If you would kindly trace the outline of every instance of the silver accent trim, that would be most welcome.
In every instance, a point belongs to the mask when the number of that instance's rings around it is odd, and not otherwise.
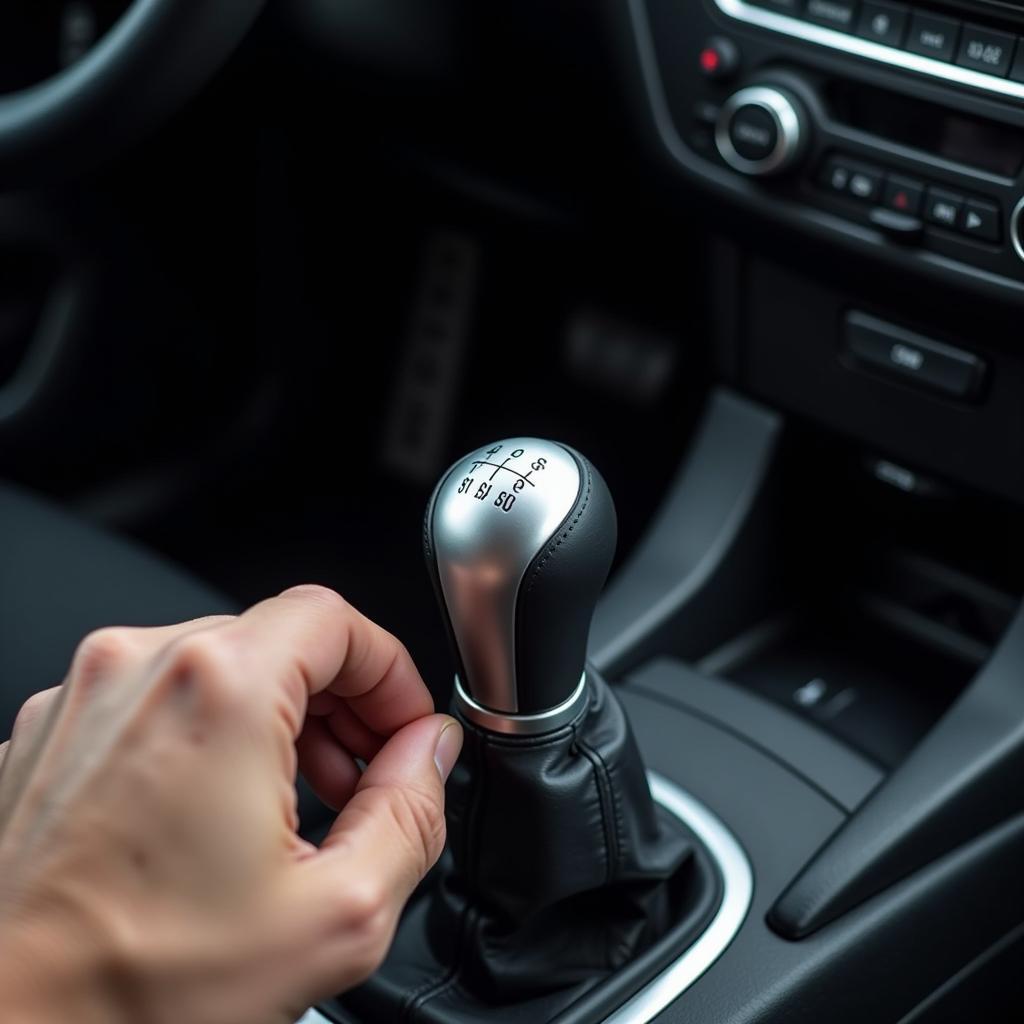
[[[734,19],[852,54],[943,80],[1019,99],[1024,99],[1024,83],[1014,82],[884,45],[751,5],[743,0],[713,0],[720,10]]]
[[[800,145],[802,132],[799,116],[792,101],[777,89],[767,86],[752,86],[741,89],[729,97],[721,109],[715,128],[716,145],[723,159],[736,170],[749,175],[766,175],[782,170],[795,156]],[[744,157],[736,150],[731,135],[733,117],[741,109],[750,105],[766,112],[774,122],[777,141],[768,156],[755,160]]]
[[[660,774],[649,771],[647,775],[654,800],[690,828],[703,843],[716,862],[720,872],[723,890],[721,903],[714,917],[703,933],[672,963],[608,1017],[603,1024],[647,1024],[678,998],[704,974],[724,952],[739,931],[748,913],[753,898],[753,873],[743,848],[722,821],[697,799]],[[330,1024],[329,1020],[312,1010],[296,1024]]]
[[[543,551],[576,502],[584,480],[575,457],[559,443],[535,438],[513,437],[471,453],[450,468],[434,495],[430,528],[442,594],[461,659],[465,686],[479,704],[511,715],[520,711],[515,659],[517,602],[521,583],[537,555]]]
[[[723,889],[721,904],[710,924],[694,943],[677,959],[606,1019],[605,1024],[647,1024],[680,996],[710,968],[726,949],[739,931],[748,913],[753,898],[753,873],[743,848],[721,820],[697,799],[663,776],[649,770],[648,777],[653,798],[694,832],[714,858],[720,871]]]
[[[476,702],[466,691],[457,674],[454,683],[454,702],[460,713],[470,721],[484,729],[508,735],[533,736],[554,731],[570,723],[583,714],[587,704],[586,672],[584,672],[572,694],[562,703],[543,712],[532,714],[504,714],[485,707]]]
[[[1022,213],[1024,213],[1024,197],[1020,198],[1014,207],[1010,215],[1009,224],[1009,233],[1011,242],[1016,255],[1022,260],[1024,260],[1024,241],[1021,237],[1021,230],[1024,225],[1021,224]]]

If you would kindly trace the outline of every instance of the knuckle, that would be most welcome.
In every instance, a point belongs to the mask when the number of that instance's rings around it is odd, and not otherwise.
[[[43,716],[50,705],[56,694],[56,690],[47,690],[33,694],[22,705],[15,719],[12,736],[29,727]]]
[[[320,584],[309,583],[295,586],[283,592],[283,596],[297,596],[339,611],[347,610],[349,606],[343,597],[333,589]]]
[[[74,655],[70,677],[74,681],[82,681],[89,682],[122,666],[132,652],[132,646],[127,629],[116,627],[105,627],[89,633],[79,644]]]
[[[238,654],[218,629],[184,636],[174,641],[168,650],[166,666],[168,677],[177,683],[186,683],[199,688],[205,697],[219,706],[234,710],[244,703],[245,694],[238,663]]]
[[[368,879],[363,879],[348,888],[343,897],[341,925],[350,954],[346,958],[349,969],[360,981],[373,974],[383,962],[390,944],[396,915],[388,895],[380,884]]]
[[[355,882],[346,889],[343,898],[342,916],[346,930],[359,933],[363,938],[372,939],[377,932],[384,930],[389,906],[388,894],[381,883],[376,879],[365,877]]]

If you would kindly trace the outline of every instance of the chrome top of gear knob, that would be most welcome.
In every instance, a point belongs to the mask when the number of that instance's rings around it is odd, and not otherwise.
[[[604,482],[586,459],[568,447],[546,440],[518,436],[485,447],[454,464],[442,478],[428,506],[425,528],[427,557],[459,661],[460,688],[470,703],[500,715],[535,716],[564,705],[580,688],[589,622],[614,549],[615,516]]]

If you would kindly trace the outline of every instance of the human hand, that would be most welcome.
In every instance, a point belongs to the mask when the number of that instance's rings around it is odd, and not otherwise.
[[[57,1022],[290,1023],[315,1000],[359,983],[376,969],[390,944],[402,905],[443,849],[443,783],[461,747],[461,730],[455,720],[433,713],[433,701],[403,645],[331,591],[300,586],[234,617],[215,617],[168,627],[102,629],[82,642],[63,685],[32,697],[18,717],[10,743],[0,746],[0,984],[5,1022]],[[319,851],[298,837],[294,779],[299,766],[323,800],[341,812]]]

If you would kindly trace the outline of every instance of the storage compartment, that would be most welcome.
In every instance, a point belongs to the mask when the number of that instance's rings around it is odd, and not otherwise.
[[[786,445],[770,569],[747,583],[763,590],[759,614],[738,634],[693,660],[699,671],[735,682],[816,723],[887,770],[896,766],[935,723],[985,663],[1015,613],[1024,584],[1024,550],[1019,531],[1019,513],[1009,505],[964,493],[934,479],[907,493],[889,462],[889,473],[880,473],[878,460],[819,430],[796,430]]]

